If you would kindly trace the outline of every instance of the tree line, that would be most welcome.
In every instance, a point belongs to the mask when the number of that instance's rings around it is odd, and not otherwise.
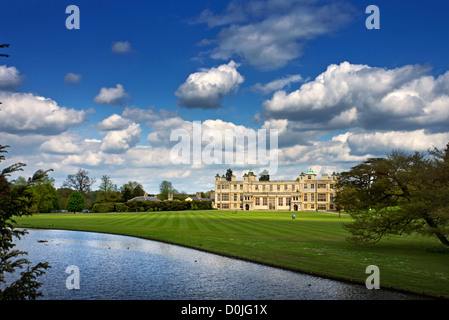
[[[60,188],[55,188],[55,179],[47,175],[28,188],[32,195],[32,205],[30,208],[30,213],[43,213],[63,211],[75,212],[79,212],[85,209],[96,212],[105,212],[109,209],[114,212],[131,211],[135,211],[137,206],[126,202],[136,197],[145,195],[145,191],[142,185],[135,181],[129,181],[120,187],[113,183],[110,176],[104,174],[100,180],[100,184],[98,190],[92,190],[93,185],[97,183],[97,179],[90,176],[88,171],[80,168],[76,173],[68,175]],[[190,195],[184,192],[180,192],[175,189],[170,181],[163,180],[160,185],[157,198],[161,200],[167,200],[170,192],[173,194],[173,200],[178,200],[183,201]],[[156,210],[190,210],[184,205],[179,204],[168,206],[159,205],[147,206],[139,206],[137,209],[142,208]],[[26,185],[27,179],[20,176],[11,182],[13,187],[20,187]],[[197,204],[198,208],[207,209],[204,204]],[[203,193],[202,196],[207,197],[208,195]]]

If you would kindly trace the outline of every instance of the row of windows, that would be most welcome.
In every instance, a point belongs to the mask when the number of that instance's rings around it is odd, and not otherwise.
[[[333,204],[329,204],[329,206],[321,204],[318,204],[316,208],[318,210],[334,210],[335,208]],[[230,204],[217,204],[217,208],[220,209],[229,209],[231,208]],[[315,205],[313,204],[307,205],[309,204],[305,204],[303,208],[303,209],[308,210],[310,209],[315,210]],[[232,205],[234,209],[238,208],[243,209],[243,204],[234,204]],[[274,204],[270,204],[269,209],[275,209]],[[257,201],[256,203],[257,206],[260,206],[260,204],[257,204]],[[264,205],[265,206],[267,206],[266,201]],[[286,204],[287,207],[290,204]],[[281,204],[278,205],[281,206]]]
[[[305,193],[303,196],[303,201],[306,202],[315,202],[315,194],[313,193],[307,194],[309,193]],[[224,193],[222,194],[218,194],[216,195],[217,201],[229,201],[230,197],[229,193]],[[326,202],[327,200],[327,194],[323,193],[318,193],[317,196],[317,202]],[[280,202],[283,198],[284,199],[290,203],[291,198],[294,201],[298,201],[300,200],[298,196],[292,196],[294,197],[282,198],[278,198],[279,204],[281,206]],[[240,201],[247,200],[251,200],[251,196],[246,196],[240,195]],[[255,197],[256,205],[260,205],[257,203],[260,203],[260,199],[268,199],[265,197],[263,198],[259,197]],[[329,194],[329,200],[330,202],[334,202],[334,194]],[[234,193],[233,196],[233,201],[238,201],[238,194]]]
[[[290,206],[291,202],[291,199],[289,198],[278,198],[278,206],[284,206],[284,202],[285,202],[285,206]],[[262,205],[265,206],[267,205],[267,199],[269,198],[263,197],[264,198],[256,197],[255,200],[255,204],[256,206],[260,206],[261,204],[261,199],[262,201]],[[271,205],[274,205],[274,198],[270,198],[271,203],[272,201]]]
[[[281,191],[294,190],[298,190],[299,186],[294,184],[290,185],[285,184],[283,185],[271,185],[273,184],[268,185],[264,184],[258,185],[259,184],[254,184],[254,190],[259,191],[259,190],[264,191]],[[217,190],[221,189],[223,190],[228,189],[232,186],[229,184],[224,184],[220,185],[221,184],[217,185]],[[231,185],[233,186],[233,190],[243,190],[243,184],[238,185],[234,184],[236,185]],[[326,189],[327,185],[328,184],[322,183],[318,183],[317,186],[318,189]],[[310,186],[310,189],[315,189],[315,184],[304,184],[304,189],[308,189]],[[329,184],[329,188],[332,189],[334,188],[334,184]]]

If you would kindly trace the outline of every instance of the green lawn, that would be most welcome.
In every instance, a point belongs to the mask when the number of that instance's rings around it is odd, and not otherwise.
[[[389,237],[374,246],[366,247],[356,246],[346,241],[348,234],[342,227],[342,222],[349,221],[349,217],[328,213],[302,212],[296,213],[296,219],[292,220],[290,212],[241,212],[233,213],[229,211],[182,211],[178,212],[78,214],[36,214],[31,217],[17,218],[18,226],[28,228],[40,228],[63,229],[103,232],[134,236],[174,243],[209,251],[309,273],[364,283],[368,275],[364,273],[368,265],[377,265],[380,270],[380,287],[397,288],[449,298],[449,251],[444,249],[436,239],[420,236]]]

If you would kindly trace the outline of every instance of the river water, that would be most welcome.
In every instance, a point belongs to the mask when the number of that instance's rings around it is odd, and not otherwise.
[[[240,300],[393,300],[421,299],[417,296],[384,290],[368,290],[365,286],[346,283],[302,274],[221,256],[179,246],[127,236],[75,231],[51,230],[29,230],[29,233],[16,242],[16,249],[27,251],[29,260],[34,264],[38,262],[48,262],[53,267],[47,270],[46,274],[37,279],[43,284],[40,290],[45,295],[39,299],[52,300]],[[67,266],[76,266],[79,272],[79,289],[68,289],[66,283],[68,279],[72,280],[76,275],[73,271],[67,270]],[[73,286],[78,282],[68,282]]]

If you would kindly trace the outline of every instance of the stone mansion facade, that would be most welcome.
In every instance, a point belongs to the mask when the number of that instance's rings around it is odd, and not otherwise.
[[[302,172],[297,180],[287,181],[259,181],[251,170],[243,175],[243,181],[236,181],[235,176],[232,176],[231,181],[227,181],[225,176],[220,177],[218,174],[215,178],[215,198],[214,207],[223,210],[262,210],[285,211],[314,211],[319,210],[328,211],[337,210],[334,201],[336,194],[336,185],[338,181],[338,175],[334,173],[330,176],[324,173],[319,180],[311,168],[307,173]]]

